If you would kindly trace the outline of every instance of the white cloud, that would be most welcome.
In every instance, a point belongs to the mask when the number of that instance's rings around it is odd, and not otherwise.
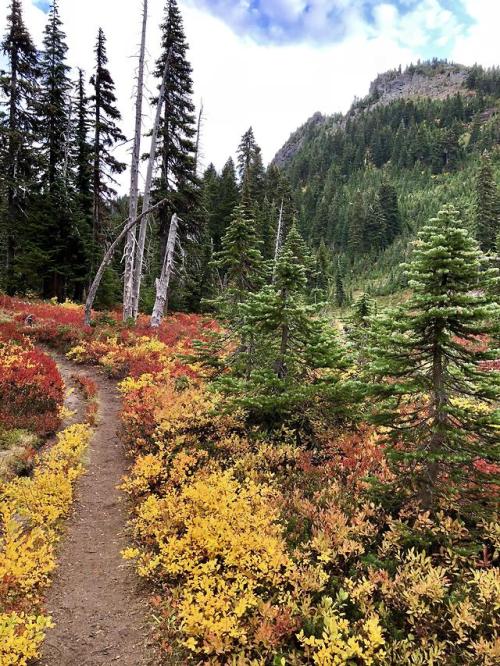
[[[180,0],[193,68],[196,104],[203,98],[205,117],[202,145],[205,162],[212,161],[220,168],[230,154],[234,153],[242,133],[252,124],[266,160],[270,160],[292,131],[317,110],[327,113],[347,110],[354,96],[366,95],[370,81],[379,73],[423,56],[421,48],[425,42],[426,32],[438,24],[455,34],[457,28],[452,15],[441,8],[437,0],[421,0],[416,11],[405,17],[399,14],[389,2],[377,8],[375,25],[368,25],[356,8],[360,3],[336,0],[349,13],[349,31],[342,41],[331,45],[303,43],[280,46],[258,44],[247,36],[235,33],[220,19],[196,7],[188,0]],[[116,83],[120,109],[124,117],[123,128],[128,137],[132,137],[133,119],[133,78],[136,61],[131,57],[136,53],[140,27],[140,0],[60,0],[60,9],[68,39],[70,64],[83,67],[89,74],[93,65],[93,48],[98,27],[102,27],[108,38],[109,67]],[[150,0],[151,11],[148,34],[149,66],[151,70],[159,51],[160,37],[159,24],[163,14],[164,0]],[[26,20],[39,43],[46,18],[30,0],[24,0]],[[302,0],[267,0],[270,7],[281,7],[292,15],[300,11],[306,3]],[[308,20],[321,20],[321,9],[332,1],[314,3],[319,8],[317,16],[311,10]],[[486,0],[464,0],[472,5],[492,5]],[[149,108],[144,123],[147,130],[152,120]],[[467,36],[468,40],[479,39],[477,31]],[[149,90],[154,90],[155,82],[149,78]],[[491,50],[496,39],[489,40]],[[474,59],[482,60],[481,51]],[[490,18],[491,26],[499,25]]]
[[[466,11],[473,18],[474,22],[465,33],[459,36],[456,41],[451,55],[453,60],[466,64],[478,63],[485,66],[500,65],[500,54],[498,46],[498,27],[500,23],[500,2],[496,0],[462,0]]]

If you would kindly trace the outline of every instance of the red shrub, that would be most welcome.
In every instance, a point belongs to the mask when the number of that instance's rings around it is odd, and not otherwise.
[[[30,348],[28,341],[25,341],[24,347],[11,343],[0,343],[0,423],[7,428],[21,428],[30,430],[43,435],[55,431],[59,424],[59,411],[64,399],[64,386],[54,361],[41,351]]]

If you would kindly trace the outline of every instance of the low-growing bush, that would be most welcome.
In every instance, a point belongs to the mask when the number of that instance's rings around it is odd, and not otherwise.
[[[31,346],[27,339],[22,345],[8,342],[0,342],[0,421],[4,429],[26,429],[42,435],[54,432],[60,423],[59,412],[64,400],[64,386],[54,361],[47,355]]]
[[[51,621],[43,612],[43,594],[50,582],[50,577],[56,565],[55,553],[61,520],[67,515],[73,499],[74,485],[77,479],[83,472],[81,458],[90,438],[89,426],[78,424],[69,427],[58,435],[56,444],[36,461],[35,470],[31,478],[18,478],[0,485],[0,664],[26,664],[37,657],[47,628],[51,627]]]

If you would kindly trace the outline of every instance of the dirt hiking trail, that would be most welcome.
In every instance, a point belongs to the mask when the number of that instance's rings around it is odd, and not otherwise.
[[[120,400],[115,385],[91,369],[76,367],[63,356],[52,353],[67,387],[74,387],[73,374],[86,374],[97,383],[99,406],[98,422],[87,454],[86,473],[78,482],[73,514],[67,521],[59,550],[58,565],[47,599],[47,612],[52,616],[56,626],[48,632],[39,666],[109,666],[116,663],[125,666],[148,666],[155,663],[151,647],[146,643],[149,632],[146,593],[141,590],[138,577],[120,555],[120,551],[128,545],[125,533],[127,518],[127,500],[117,488],[127,468],[127,459],[118,435]],[[70,408],[81,411],[78,397],[70,396]]]

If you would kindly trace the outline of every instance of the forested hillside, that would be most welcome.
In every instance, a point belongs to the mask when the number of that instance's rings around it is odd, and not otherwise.
[[[435,61],[388,72],[374,81],[366,98],[356,101],[346,115],[323,116],[316,114],[293,134],[273,160],[287,176],[295,196],[301,229],[314,247],[324,241],[337,258],[337,264],[348,289],[368,285],[374,294],[392,292],[404,284],[398,266],[405,257],[409,241],[424,222],[446,202],[453,201],[472,230],[482,235],[480,214],[477,210],[479,179],[491,178],[490,169],[497,184],[500,180],[500,73],[498,69],[469,68]],[[483,243],[483,249],[490,250],[494,247],[494,233]],[[491,165],[481,167],[481,158],[487,152],[491,157]]]

